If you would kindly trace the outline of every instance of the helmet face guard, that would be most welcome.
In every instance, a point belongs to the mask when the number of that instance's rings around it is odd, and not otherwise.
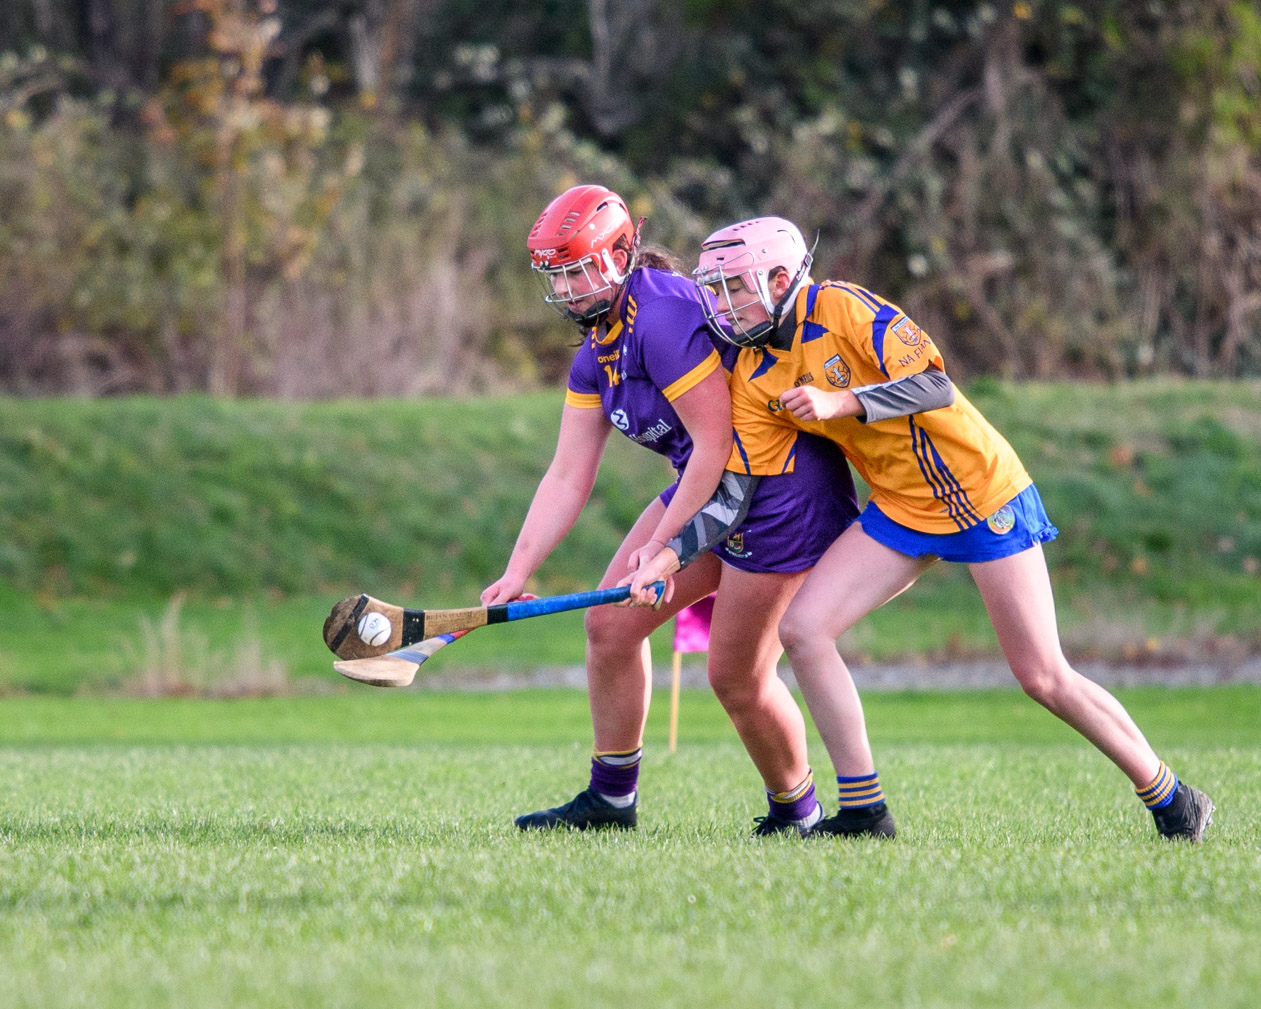
[[[628,259],[627,269],[619,274],[610,252],[606,251],[598,258],[591,254],[575,262],[556,266],[532,265],[532,270],[543,287],[543,301],[564,318],[581,325],[590,325],[609,313],[621,285],[627,279],[635,264]],[[596,299],[582,311],[575,310],[574,305],[590,298]],[[577,293],[573,288],[581,276]]]
[[[723,263],[707,269],[700,265],[693,273],[694,282],[699,286],[707,289],[715,296],[714,300],[702,298],[707,323],[712,332],[724,340],[740,348],[759,347],[768,340],[775,327],[776,306],[773,304],[768,284],[769,278],[766,271],[754,269],[753,255],[746,251]],[[766,312],[769,318],[747,327],[738,317],[749,309],[760,305]],[[741,281],[741,290],[733,291],[729,283],[734,280]]]
[[[762,347],[779,326],[784,313],[808,278],[812,257],[794,225],[775,217],[743,223],[715,233],[703,244],[699,265],[693,272],[694,283],[714,293],[717,303],[702,297],[708,326],[714,334],[739,348]],[[734,237],[734,233],[751,225],[763,225],[767,222],[786,225],[790,232],[780,226],[775,227],[767,240],[751,245],[748,240],[758,235]],[[773,277],[781,269],[792,272],[790,282],[784,296],[775,302],[770,288]],[[738,317],[749,309],[761,305],[768,318],[750,325],[743,323]],[[739,279],[742,289],[733,291],[729,283]]]

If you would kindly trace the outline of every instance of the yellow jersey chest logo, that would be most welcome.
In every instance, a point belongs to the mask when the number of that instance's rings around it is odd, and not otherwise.
[[[851,370],[838,353],[829,358],[824,363],[825,375],[829,384],[842,389],[849,386],[851,379]]]

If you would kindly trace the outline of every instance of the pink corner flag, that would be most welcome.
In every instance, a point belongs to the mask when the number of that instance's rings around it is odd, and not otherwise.
[[[711,595],[679,611],[676,616],[673,649],[681,653],[704,652],[708,650],[710,628],[715,598]]]

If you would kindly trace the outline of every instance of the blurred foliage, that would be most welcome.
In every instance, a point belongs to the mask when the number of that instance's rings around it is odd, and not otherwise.
[[[647,236],[689,257],[708,230],[741,216],[774,211],[819,234],[819,273],[859,281],[900,303],[945,346],[955,375],[1119,377],[1169,372],[1225,376],[1261,373],[1261,16],[1247,0],[944,2],[661,0],[515,3],[463,0],[0,0],[0,387],[19,392],[199,389],[291,397],[394,394],[531,384],[563,375],[572,335],[538,305],[522,253],[523,235],[549,197],[578,180],[608,183],[651,219]]]

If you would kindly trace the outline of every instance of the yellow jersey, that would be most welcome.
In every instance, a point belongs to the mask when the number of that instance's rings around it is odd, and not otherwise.
[[[797,431],[806,431],[835,441],[871,489],[870,499],[893,521],[923,533],[954,533],[982,522],[1031,484],[1031,480],[1013,449],[956,387],[954,403],[947,407],[866,424],[856,418],[801,421],[779,403],[780,394],[806,384],[824,390],[843,390],[887,382],[918,373],[931,366],[946,371],[937,346],[898,307],[853,284],[831,281],[802,288],[795,305],[797,323],[790,349],[769,347],[741,350],[731,380],[735,441],[727,469],[764,476],[791,471]]]

